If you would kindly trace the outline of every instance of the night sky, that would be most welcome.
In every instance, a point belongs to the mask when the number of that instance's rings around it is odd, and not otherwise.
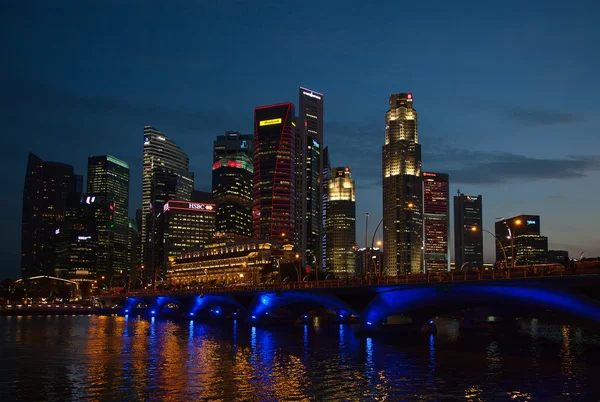
[[[29,150],[43,159],[73,164],[78,174],[86,174],[88,156],[111,154],[131,164],[130,211],[141,204],[141,168],[144,125],[153,125],[174,140],[188,153],[198,189],[210,190],[212,140],[227,129],[251,133],[255,106],[288,101],[297,103],[297,86],[305,86],[325,94],[325,144],[330,147],[332,166],[351,166],[357,185],[357,239],[364,244],[364,214],[369,211],[375,224],[381,217],[381,150],[384,140],[384,117],[390,93],[413,92],[419,119],[419,140],[423,147],[423,170],[450,173],[451,193],[483,194],[485,229],[493,230],[494,218],[524,213],[541,214],[541,233],[549,237],[549,249],[567,249],[574,257],[599,255],[600,103],[600,24],[600,1],[456,1],[392,2],[316,1],[291,2],[283,1],[3,1],[0,6],[0,115],[3,137],[0,162],[4,180],[0,200],[1,214],[0,277],[19,277],[21,202],[27,154]],[[485,237],[486,261],[493,261],[493,237]]]

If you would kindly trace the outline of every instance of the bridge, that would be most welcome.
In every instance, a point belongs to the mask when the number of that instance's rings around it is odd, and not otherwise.
[[[517,314],[549,310],[600,323],[600,301],[596,299],[600,282],[600,269],[569,271],[557,264],[509,268],[503,272],[489,271],[457,271],[440,273],[366,277],[361,279],[279,283],[237,286],[211,286],[165,290],[149,290],[118,294],[106,294],[99,296],[100,303],[123,314],[188,318],[233,318],[253,323],[270,322],[278,317],[297,322],[308,319],[307,313],[317,308],[325,308],[334,312],[339,321],[358,320],[362,330],[376,330],[384,327],[389,317],[401,315],[409,318],[416,326],[426,323],[433,317],[481,307]]]

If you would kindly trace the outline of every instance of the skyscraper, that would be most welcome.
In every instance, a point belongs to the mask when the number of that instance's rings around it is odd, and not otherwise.
[[[426,172],[423,172],[423,219],[424,241],[424,266],[425,272],[430,271],[439,271],[443,270],[448,271],[450,267],[449,238],[449,178],[447,174]]]
[[[548,237],[540,235],[540,216],[536,215],[521,215],[510,218],[501,220],[495,223],[495,235],[502,245],[503,249],[496,241],[496,261],[505,261],[504,251],[506,253],[506,260],[509,267],[521,265],[540,264],[546,264],[548,261]]]
[[[322,258],[322,269],[326,271],[326,256],[327,252],[326,235],[327,211],[328,198],[329,191],[328,186],[331,179],[331,166],[328,147],[323,148],[323,160],[322,183],[323,192],[322,197],[322,238],[321,242]]]
[[[324,98],[322,94],[306,88],[299,87],[299,104],[296,134],[296,228],[297,235],[296,240],[296,247],[301,257],[303,267],[306,263],[315,264],[314,269],[322,267],[322,200],[323,186],[322,182],[323,162],[323,122]]]
[[[156,270],[160,269],[163,259],[162,253],[156,249],[162,240],[159,231],[159,216],[162,212],[164,204],[171,199],[189,201],[194,188],[193,175],[189,170],[189,159],[185,152],[173,141],[155,128],[150,126],[144,126],[142,189],[142,247],[144,282],[148,281],[148,277],[154,278]]]
[[[68,194],[75,190],[74,168],[70,165],[56,162],[46,162],[30,152],[28,156],[23,195],[22,214],[21,259],[21,274],[22,278],[38,275],[54,275],[54,267],[56,263],[55,241],[56,235],[60,233],[60,224],[64,217]]]
[[[279,241],[294,245],[296,234],[295,230],[296,204],[295,195],[296,133],[294,119],[295,110],[292,102],[254,108],[255,112],[253,195],[253,237],[258,239]]]
[[[106,215],[106,219],[112,219],[114,213],[114,221],[99,223],[100,227],[106,227],[106,238],[105,251],[108,255],[104,261],[106,265],[97,267],[99,271],[109,276],[126,274],[128,255],[127,251],[128,231],[129,187],[129,180],[130,172],[128,163],[109,155],[93,156],[88,158],[87,193],[91,196],[95,196],[97,201],[101,204],[113,204],[113,214]]]
[[[392,94],[389,99],[390,108],[386,113],[385,142],[383,149],[383,230],[384,254],[384,269],[388,275],[422,272],[423,225],[422,216],[421,147],[418,143],[417,124],[417,113],[413,106],[413,96],[409,93]]]
[[[212,186],[212,199],[216,206],[216,225],[215,229],[217,233],[226,235],[233,239],[248,239],[252,237],[252,197],[253,163],[253,135],[243,135],[238,132],[226,132],[224,136],[220,134],[214,142],[213,149]]]
[[[338,277],[347,277],[354,276],[356,269],[356,259],[354,246],[356,238],[355,183],[351,175],[350,167],[338,167],[332,169],[332,177],[328,184],[328,192],[329,198],[327,208],[326,241],[327,271]]]
[[[454,257],[456,269],[460,269],[465,263],[470,263],[474,266],[483,267],[483,232],[482,209],[482,196],[469,196],[458,192],[458,195],[454,196],[454,231],[455,253]],[[471,230],[475,227],[478,230]]]

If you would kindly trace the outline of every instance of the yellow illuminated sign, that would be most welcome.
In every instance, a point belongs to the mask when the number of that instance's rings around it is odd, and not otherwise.
[[[275,118],[277,119],[272,119],[260,121],[259,125],[261,126],[274,125],[282,123],[282,119],[280,118]]]

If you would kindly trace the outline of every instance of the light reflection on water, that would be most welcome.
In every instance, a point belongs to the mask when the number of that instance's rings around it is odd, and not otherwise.
[[[193,321],[178,323],[153,319],[148,320],[132,317],[81,316],[0,317],[0,400],[212,400],[216,401],[337,400],[438,400],[442,397],[476,401],[493,399],[508,400],[598,400],[600,337],[571,326],[545,326],[535,321],[512,333],[458,335],[456,323],[438,325],[438,335],[424,335],[415,340],[402,342],[355,336],[355,327],[339,324],[328,324],[317,321],[298,327],[248,327],[236,321],[216,327]]]

